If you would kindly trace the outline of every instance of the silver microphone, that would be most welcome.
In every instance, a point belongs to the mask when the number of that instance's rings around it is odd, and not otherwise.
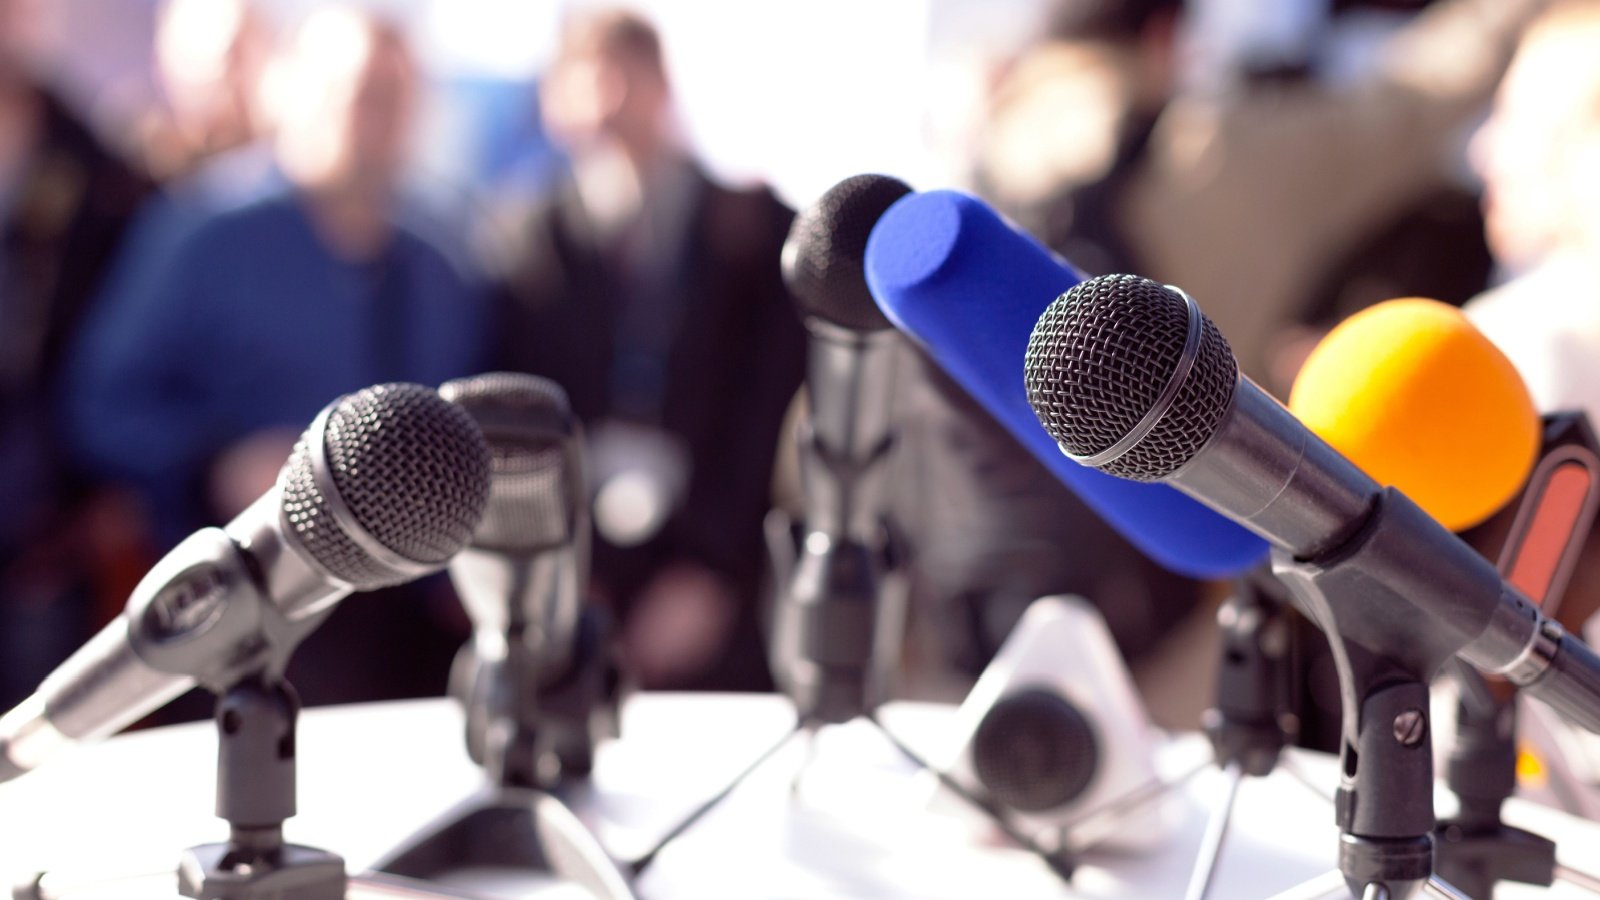
[[[1343,617],[1345,637],[1378,653],[1396,652],[1443,660],[1455,654],[1486,673],[1502,674],[1590,730],[1600,731],[1600,658],[1548,620],[1483,558],[1395,489],[1381,487],[1243,375],[1224,337],[1185,293],[1142,278],[1118,274],[1084,281],[1054,302],[1039,319],[1024,359],[1028,398],[1042,424],[1069,457],[1110,474],[1138,481],[1164,481],[1277,545],[1284,562],[1339,588],[1328,600],[1361,614]]]
[[[469,545],[449,565],[451,579],[473,624],[474,635],[452,672],[452,692],[466,707],[469,753],[492,769],[501,770],[509,761],[491,758],[509,751],[509,746],[491,747],[498,740],[510,746],[518,729],[530,735],[542,724],[535,691],[566,677],[577,653],[588,571],[589,533],[581,457],[581,430],[563,389],[550,379],[524,374],[492,373],[445,383],[439,395],[464,409],[482,429],[491,453],[490,497],[481,522]]]
[[[274,487],[223,528],[206,528],[188,537],[158,562],[136,587],[124,612],[46,678],[36,692],[0,719],[0,782],[40,765],[65,746],[112,735],[196,685],[223,688],[245,673],[264,669],[279,675],[291,648],[320,623],[344,595],[409,581],[442,568],[470,539],[486,504],[489,484],[489,451],[472,417],[428,388],[412,384],[381,384],[342,397],[320,412],[296,444]]]

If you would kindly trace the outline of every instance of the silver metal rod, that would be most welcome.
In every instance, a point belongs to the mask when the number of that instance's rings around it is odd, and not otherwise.
[[[1307,773],[1292,756],[1284,755],[1280,760],[1279,765],[1301,784],[1320,798],[1329,803],[1333,803],[1335,799],[1334,795],[1328,791]]]
[[[1366,885],[1360,900],[1390,900],[1391,895],[1386,886],[1380,883],[1375,882]]]
[[[1096,821],[1104,817],[1125,813],[1181,787],[1212,766],[1212,762],[1208,760],[1200,763],[1171,781],[1158,780],[1146,783],[1113,800],[1073,817],[1060,826],[1061,832],[1070,834],[1090,822]]]
[[[789,792],[792,800],[797,800],[801,795],[803,781],[818,758],[817,736],[818,726],[813,723],[803,723],[795,734],[803,743],[803,756],[790,781]]]
[[[1600,895],[1600,878],[1592,874],[1578,870],[1558,862],[1555,869],[1555,877],[1595,894]]]
[[[1270,900],[1348,900],[1350,894],[1343,873],[1338,870],[1331,870],[1322,875],[1273,896]]]
[[[1469,896],[1437,876],[1433,876],[1422,886],[1422,893],[1426,896],[1436,898],[1436,900],[1473,900]]]
[[[1224,770],[1225,792],[1222,804],[1213,810],[1201,843],[1186,894],[1186,900],[1206,900],[1214,880],[1216,867],[1229,828],[1232,812],[1243,777],[1242,766],[1237,762],[1230,762]]]

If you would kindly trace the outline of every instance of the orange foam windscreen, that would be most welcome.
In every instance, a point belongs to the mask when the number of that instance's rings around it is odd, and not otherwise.
[[[1486,520],[1514,497],[1532,469],[1539,448],[1540,420],[1528,391],[1512,363],[1454,307],[1429,299],[1405,298],[1378,304],[1353,316],[1332,330],[1311,354],[1292,388],[1289,407],[1307,426],[1379,482],[1400,489],[1449,529],[1460,531]]]

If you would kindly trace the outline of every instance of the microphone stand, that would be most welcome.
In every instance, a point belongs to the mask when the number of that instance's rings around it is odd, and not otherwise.
[[[1341,782],[1335,801],[1336,820],[1341,833],[1338,868],[1352,897],[1465,896],[1435,873],[1433,855],[1434,816],[1429,684],[1460,648],[1425,615],[1370,574],[1404,563],[1383,554],[1393,535],[1418,534],[1427,514],[1392,488],[1380,495],[1366,522],[1335,551],[1314,562],[1297,559],[1280,548],[1272,551],[1273,570],[1289,589],[1295,603],[1327,635],[1339,678],[1342,705]],[[1429,553],[1431,548],[1412,539],[1412,552]],[[1363,603],[1341,602],[1350,597],[1362,597]]]
[[[344,900],[347,881],[343,859],[325,851],[285,843],[282,824],[296,813],[295,727],[300,703],[289,682],[261,671],[242,678],[219,695],[216,714],[219,742],[216,814],[228,822],[230,833],[226,842],[197,846],[185,851],[178,868],[180,894],[202,900],[274,900],[288,896],[303,900]]]
[[[1457,708],[1456,742],[1448,762],[1447,783],[1460,802],[1457,815],[1440,821],[1435,836],[1437,870],[1472,897],[1492,897],[1494,883],[1503,880],[1549,887],[1557,877],[1555,843],[1534,833],[1506,825],[1501,818],[1502,803],[1516,792],[1516,698],[1497,696],[1483,677],[1463,664],[1455,676],[1462,693]]]
[[[849,520],[866,508],[852,505],[880,479],[894,440],[889,437],[856,458],[831,451],[808,424],[801,441],[802,473],[815,472],[807,481],[845,512],[836,529],[799,529],[777,510],[766,521],[766,536],[776,586],[787,593],[779,602],[771,650],[783,689],[796,706],[795,726],[707,801],[689,813],[628,867],[636,877],[647,869],[666,845],[677,839],[800,734],[811,738],[822,727],[864,719],[917,768],[933,772],[945,788],[990,819],[1006,836],[1043,859],[1053,872],[1069,883],[1076,863],[1063,845],[1052,851],[1019,830],[1005,813],[937,769],[885,727],[877,713],[898,649],[907,598],[893,531],[880,520],[874,528],[850,527]],[[884,539],[869,542],[849,535],[874,530]],[[795,775],[796,786],[805,770],[804,765]]]
[[[219,740],[216,814],[230,825],[227,841],[188,848],[179,861],[178,877],[181,895],[202,900],[273,900],[290,896],[304,900],[342,900],[348,882],[342,858],[326,851],[285,843],[282,826],[296,811],[296,725],[300,700],[282,674],[295,647],[326,618],[334,604],[290,618],[259,588],[259,573],[224,530],[212,528],[195,533],[180,546],[188,567],[153,588],[136,590],[125,613],[130,643],[143,662],[159,670],[189,676],[218,696],[215,718]],[[239,649],[220,663],[210,662],[219,644]]]
[[[1077,861],[1062,848],[1051,850],[1018,829],[1003,812],[939,770],[887,728],[877,714],[884,660],[894,658],[887,641],[900,633],[899,622],[904,613],[905,597],[891,540],[879,551],[852,540],[825,541],[801,539],[797,554],[795,530],[782,513],[774,512],[767,520],[768,543],[778,584],[806,583],[808,592],[819,601],[799,611],[807,620],[798,628],[799,652],[826,663],[821,677],[800,688],[789,684],[789,694],[796,707],[795,725],[713,796],[688,814],[627,868],[635,878],[649,868],[661,851],[714,809],[799,735],[812,738],[821,727],[862,719],[872,725],[894,749],[918,768],[933,773],[944,787],[990,819],[1009,838],[1041,858],[1062,879],[1069,883]],[[811,575],[804,579],[790,579],[800,566],[808,565],[805,556],[810,555]],[[810,756],[794,776],[797,786]],[[806,538],[821,537],[815,531]]]
[[[1559,865],[1553,841],[1502,822],[1501,807],[1517,787],[1517,696],[1504,682],[1492,682],[1467,665],[1458,663],[1453,674],[1460,692],[1457,708],[1456,739],[1447,767],[1447,784],[1460,803],[1456,816],[1440,821],[1435,835],[1437,870],[1473,897],[1490,897],[1497,880],[1549,887],[1558,877],[1600,894],[1595,878]],[[1499,571],[1550,613],[1554,613],[1589,534],[1600,499],[1600,446],[1583,413],[1556,413],[1545,417],[1541,459],[1530,479],[1499,560]],[[1530,554],[1524,553],[1535,540],[1543,542]],[[1549,543],[1551,534],[1560,537],[1556,547]]]
[[[1268,567],[1259,567],[1236,580],[1234,593],[1217,612],[1222,642],[1214,706],[1206,711],[1202,724],[1214,750],[1214,764],[1225,773],[1224,801],[1212,809],[1186,892],[1186,900],[1203,900],[1208,897],[1243,777],[1266,778],[1278,767],[1284,749],[1292,743],[1297,729],[1289,707],[1294,681],[1294,641],[1283,589]]]
[[[620,687],[609,649],[605,611],[590,605],[583,610],[566,670],[556,679],[538,678],[538,661],[521,637],[522,623],[514,623],[508,632],[508,651],[502,661],[478,659],[470,643],[463,649],[461,697],[466,715],[470,755],[483,766],[490,784],[415,833],[373,866],[375,871],[426,881],[438,881],[452,871],[475,866],[547,873],[581,887],[600,900],[632,900],[634,895],[625,877],[596,839],[563,801],[567,793],[590,775],[597,741],[615,735]]]

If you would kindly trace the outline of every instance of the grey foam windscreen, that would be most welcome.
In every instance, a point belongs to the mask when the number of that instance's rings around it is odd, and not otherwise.
[[[853,331],[879,331],[893,327],[869,292],[863,266],[867,242],[874,225],[889,207],[911,190],[901,181],[884,175],[864,174],[842,180],[796,217],[784,246],[782,258],[784,282],[804,313]]]
[[[416,570],[401,571],[364,550],[333,513],[334,502],[342,504],[363,536],[418,566],[442,566],[468,543],[482,515],[489,492],[490,454],[478,426],[466,412],[422,385],[399,383],[374,386],[343,396],[330,407],[320,436],[327,472],[322,476],[332,485],[336,500],[323,493],[310,443],[318,438],[315,426],[302,435],[280,476],[283,518],[301,547],[326,570],[363,591],[417,578]]]
[[[577,528],[582,489],[578,457],[579,430],[563,388],[550,379],[518,373],[491,373],[447,382],[438,389],[441,396],[465,409],[481,427],[491,452],[490,500],[471,545],[478,548],[515,552],[532,552],[569,543]]]
[[[1188,307],[1182,295],[1154,281],[1129,275],[1109,275],[1086,280],[1069,290],[1045,309],[1031,334],[1025,358],[1025,380],[1029,402],[1048,433],[1073,456],[1090,456],[1106,451],[1133,431],[1157,403],[1178,369],[1189,327]],[[1237,362],[1225,339],[1208,317],[1201,316],[1201,334],[1195,364],[1152,430],[1120,456],[1095,467],[1111,475],[1141,481],[1161,480],[1185,466],[1212,437],[1230,401],[1238,376]]]

